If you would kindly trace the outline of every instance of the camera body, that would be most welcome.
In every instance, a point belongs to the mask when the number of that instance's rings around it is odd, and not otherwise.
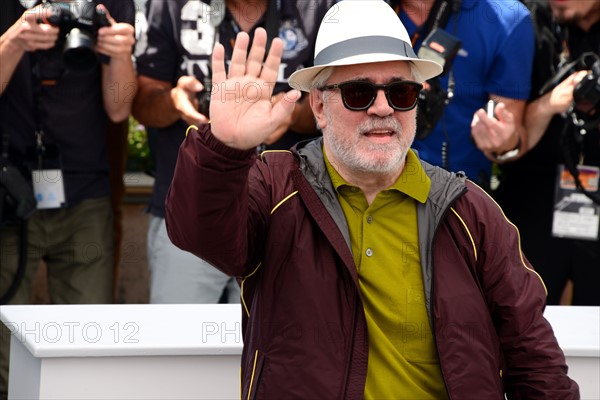
[[[27,180],[18,168],[4,161],[0,161],[0,225],[7,223],[14,217],[21,219],[28,219],[36,210],[36,200],[34,196],[32,185]]]
[[[573,108],[578,117],[585,122],[599,122],[600,116],[600,59],[598,59],[593,64],[589,73],[584,77],[582,81],[578,83],[574,89],[573,96],[574,101]]]
[[[110,25],[108,18],[103,10],[97,9],[93,0],[80,0],[72,2],[66,2],[50,1],[44,4],[42,11],[42,16],[41,21],[60,28],[60,35],[59,40],[63,45],[63,59],[65,64],[69,69],[78,70],[85,70],[94,66],[97,61],[97,56],[94,48],[96,41],[98,30],[102,27]]]
[[[203,90],[197,93],[196,99],[197,101],[197,108],[200,113],[209,118],[210,103],[211,99],[212,83],[212,69],[209,64],[209,69],[207,73],[202,77]]]
[[[198,97],[199,105],[198,110],[200,113],[207,117],[209,116],[210,104],[210,91],[204,90],[198,95]]]
[[[428,137],[434,129],[442,115],[445,107],[449,102],[447,93],[442,87],[438,77],[426,81],[427,85],[420,91],[417,104],[417,127],[415,139],[422,140]]]
[[[452,97],[453,93],[448,92],[442,88],[439,77],[435,77],[427,81],[426,84],[419,94],[417,113],[417,126],[416,139],[422,140],[429,136],[437,124],[443,113],[444,109],[449,103]],[[461,40],[441,29],[436,28],[425,38],[418,52],[419,58],[435,61],[443,67],[442,75],[447,74],[451,70],[452,62],[462,45]]]

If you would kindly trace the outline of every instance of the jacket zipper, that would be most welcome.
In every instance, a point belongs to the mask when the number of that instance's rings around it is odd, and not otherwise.
[[[445,375],[444,368],[442,368],[442,363],[439,350],[438,348],[436,331],[435,328],[435,321],[433,317],[433,303],[432,301],[434,288],[433,273],[432,274],[432,279],[431,296],[430,300],[432,317],[431,318],[431,328],[435,346],[436,352],[438,356],[439,366],[440,364],[440,370],[446,391],[448,395],[448,400],[452,400],[452,396],[449,389],[447,384],[447,380]],[[432,252],[432,268],[434,264],[434,257]],[[434,234],[434,238],[437,231],[437,226]]]
[[[350,378],[350,374],[352,366],[353,354],[354,345],[356,332],[357,318],[358,309],[359,305],[358,298],[360,297],[356,293],[356,297],[352,323],[352,330],[351,339],[349,347],[349,355],[346,373],[345,381],[343,387],[343,395],[340,397],[343,399],[347,398],[347,392]]]
[[[446,378],[439,351],[437,341],[437,337],[435,327],[435,321],[433,315],[433,303],[434,283],[435,285],[433,270],[435,263],[434,257],[434,253],[432,251],[431,256],[431,269],[432,267],[431,275],[432,279],[431,284],[431,288],[429,301],[430,305],[430,309],[429,311],[431,315],[431,328],[437,355],[440,367],[440,371],[445,385],[449,400],[452,400],[452,396],[448,387]],[[466,192],[466,188],[464,188],[456,197],[449,202],[440,219],[434,230],[431,241],[432,247],[440,225],[445,218],[450,208],[454,202]]]

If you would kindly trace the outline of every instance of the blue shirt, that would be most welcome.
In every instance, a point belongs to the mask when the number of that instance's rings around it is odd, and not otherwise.
[[[452,171],[464,171],[469,179],[487,185],[491,174],[491,163],[472,142],[470,125],[474,114],[478,109],[484,107],[490,96],[495,95],[515,99],[525,100],[529,97],[534,48],[534,31],[529,12],[518,0],[463,0],[459,13],[451,15],[444,30],[459,38],[462,42],[462,47],[453,62],[452,72],[454,76],[455,86],[454,98],[446,108],[444,114],[431,134],[423,140],[415,140],[413,147],[424,160]],[[402,10],[400,17],[411,38],[418,28]],[[448,74],[441,77],[442,88],[448,89]],[[444,145],[446,146],[447,162],[443,158]],[[416,53],[421,42],[414,44]]]

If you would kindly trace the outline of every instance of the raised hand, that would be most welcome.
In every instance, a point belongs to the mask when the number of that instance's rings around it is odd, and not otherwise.
[[[229,74],[225,73],[224,56],[224,48],[220,43],[215,46],[212,57],[213,70],[210,111],[211,130],[214,136],[229,147],[246,150],[252,149],[264,142],[292,113],[296,102],[300,97],[300,92],[292,89],[276,101],[272,101],[272,93],[276,81],[284,43],[278,38],[274,38],[266,60],[263,64],[267,39],[266,30],[257,27],[251,48],[248,54],[249,35],[241,31],[237,36],[229,69]]]

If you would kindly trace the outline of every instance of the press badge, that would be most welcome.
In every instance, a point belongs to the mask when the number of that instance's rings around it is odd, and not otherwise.
[[[600,205],[596,204],[576,187],[574,179],[570,172],[562,165],[560,165],[557,183],[553,217],[552,233],[554,237],[590,240],[598,240],[600,223]],[[589,192],[598,193],[600,170],[598,167],[581,165],[577,167],[579,171],[579,179],[584,189]]]
[[[41,170],[32,170],[32,176],[34,195],[37,202],[37,209],[54,209],[63,207],[65,204],[65,196],[63,175],[61,169],[45,169]]]

